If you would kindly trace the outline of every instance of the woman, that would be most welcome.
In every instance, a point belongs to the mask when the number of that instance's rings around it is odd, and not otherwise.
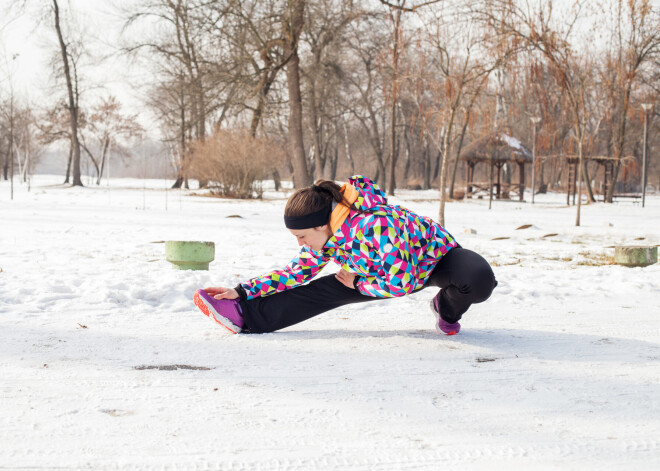
[[[385,194],[374,182],[362,176],[353,176],[341,187],[334,182],[321,180],[311,187],[298,190],[288,199],[284,217],[285,225],[298,241],[301,251],[285,268],[249,280],[233,288],[213,287],[196,291],[193,301],[202,311],[232,332],[259,333],[272,332],[295,324],[332,309],[348,304],[407,295],[431,285],[441,289],[431,302],[431,309],[436,318],[435,329],[442,334],[453,335],[460,331],[459,320],[471,305],[488,299],[497,283],[490,265],[483,257],[460,246],[446,230],[430,219],[398,206],[388,204]],[[321,277],[310,282],[331,259],[342,267],[338,274]]]

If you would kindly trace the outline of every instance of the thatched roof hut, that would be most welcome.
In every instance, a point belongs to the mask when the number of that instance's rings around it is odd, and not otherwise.
[[[502,133],[494,133],[478,139],[474,141],[464,148],[460,155],[460,160],[471,162],[488,162],[492,158],[494,162],[498,162],[513,161],[519,163],[532,163],[532,152],[517,139]]]
[[[533,160],[532,152],[517,139],[502,133],[494,133],[478,139],[469,144],[461,153],[459,159],[466,162],[466,195],[472,195],[479,192],[487,191],[492,194],[492,187],[494,186],[497,198],[508,198],[509,191],[513,191],[518,194],[520,202],[522,200],[525,187],[525,165]],[[496,181],[487,183],[474,181],[475,167],[480,162],[486,163],[495,168],[496,176]],[[502,167],[508,163],[518,165],[519,180],[517,184],[505,184],[501,182],[501,175]]]

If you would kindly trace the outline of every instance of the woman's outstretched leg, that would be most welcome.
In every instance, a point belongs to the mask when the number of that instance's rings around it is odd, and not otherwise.
[[[382,299],[363,295],[359,291],[347,287],[337,280],[333,274],[316,279],[305,285],[271,295],[240,302],[243,317],[245,324],[243,332],[250,333],[263,333],[276,331],[296,324],[327,311],[344,305]]]

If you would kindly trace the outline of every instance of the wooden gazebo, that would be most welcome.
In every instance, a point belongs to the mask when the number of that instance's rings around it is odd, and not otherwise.
[[[470,196],[483,191],[490,192],[491,182],[474,182],[474,171],[477,164],[483,162],[491,165],[497,172],[493,182],[496,198],[501,199],[505,191],[506,196],[512,191],[517,193],[522,202],[525,186],[525,164],[532,164],[532,152],[517,139],[502,133],[494,133],[478,139],[469,144],[461,153],[459,158],[466,162],[466,196]],[[506,163],[518,165],[519,180],[517,184],[502,184],[501,179],[501,170]]]

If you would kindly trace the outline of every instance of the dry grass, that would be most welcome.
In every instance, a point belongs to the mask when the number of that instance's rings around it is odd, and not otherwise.
[[[234,198],[259,198],[263,195],[262,182],[271,172],[273,168],[279,168],[287,155],[281,143],[268,138],[252,138],[246,130],[220,130],[205,141],[198,143],[194,146],[189,160],[188,173],[190,177],[209,182],[208,186],[215,195]]]
[[[494,260],[488,263],[493,267],[508,266],[517,265],[521,263],[521,261],[519,258],[511,261],[502,261]]]
[[[559,261],[567,263],[574,262],[576,266],[600,266],[615,265],[614,257],[603,253],[592,253],[584,251],[575,256],[551,257],[541,257],[528,260],[531,263],[542,260],[551,261]],[[515,259],[503,260],[495,259],[488,261],[492,267],[498,267],[516,265],[522,264],[520,258]]]
[[[603,253],[580,252],[579,255],[585,258],[577,262],[577,265],[582,266],[598,266],[615,265],[614,257]]]

